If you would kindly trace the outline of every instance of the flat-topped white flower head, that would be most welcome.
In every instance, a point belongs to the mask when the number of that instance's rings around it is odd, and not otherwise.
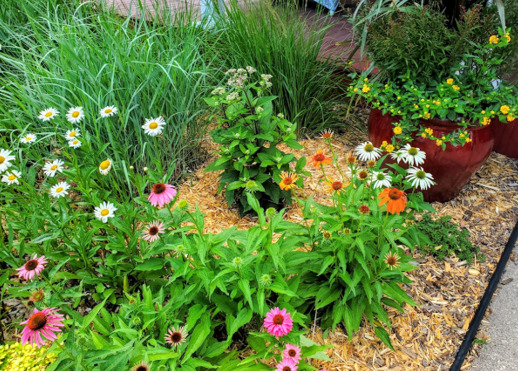
[[[109,159],[104,160],[106,161],[101,162],[99,166],[99,170],[102,175],[107,175],[111,169],[112,165],[112,161]]]
[[[11,153],[13,151],[2,149],[0,149],[0,173],[2,173],[9,168],[12,165],[10,161],[15,159],[15,156],[12,156]]]
[[[370,141],[363,143],[355,147],[355,153],[358,157],[360,160],[365,161],[376,160],[381,157],[381,151],[380,149],[375,147]]]
[[[85,116],[82,107],[78,106],[79,107],[74,107],[70,108],[66,115],[67,120],[71,123],[77,123],[81,121]]]
[[[79,148],[81,145],[81,141],[79,139],[76,139],[72,140],[68,142],[69,146],[69,147],[74,148]]]
[[[107,223],[108,219],[109,218],[114,217],[114,213],[117,209],[112,203],[108,202],[102,202],[99,206],[94,209],[94,213],[96,218],[100,220],[104,223]]]
[[[117,114],[118,110],[117,107],[113,106],[107,106],[100,110],[100,114],[102,118],[110,117],[116,114]]]
[[[406,144],[401,150],[403,154],[403,161],[411,166],[417,166],[423,164],[425,159],[426,159],[426,155],[425,152],[416,147],[412,147],[410,144]]]
[[[53,177],[55,176],[57,172],[62,172],[64,167],[64,162],[58,159],[51,162],[47,162],[44,167],[43,169],[46,176]]]
[[[57,198],[66,196],[68,194],[68,190],[70,187],[69,183],[63,182],[59,182],[59,183],[55,185],[50,189],[50,193],[53,197]]]
[[[21,177],[21,173],[19,171],[13,170],[9,172],[6,172],[2,177],[2,182],[4,182],[10,185],[13,184],[19,184],[19,180],[17,180]]]
[[[163,129],[166,124],[166,123],[162,117],[160,117],[156,118],[146,119],[145,124],[141,126],[144,129],[145,133],[151,136],[156,136],[162,133]]]
[[[435,184],[432,174],[424,172],[423,168],[411,167],[413,168],[408,169],[406,179],[411,181],[411,187],[418,187],[423,190],[430,188],[431,186]]]
[[[58,115],[60,113],[54,108],[47,108],[47,109],[40,111],[38,118],[43,121],[48,121],[52,119]]]
[[[31,143],[35,142],[37,138],[35,134],[33,133],[28,133],[20,139],[20,142],[25,143]]]
[[[65,136],[68,141],[72,141],[78,137],[80,136],[80,129],[76,128],[71,129],[73,130],[68,130],[65,135]]]

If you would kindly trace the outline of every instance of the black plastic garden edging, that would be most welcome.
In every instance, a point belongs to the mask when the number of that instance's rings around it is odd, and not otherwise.
[[[492,276],[471,322],[469,328],[452,364],[450,371],[456,371],[460,370],[467,354],[478,331],[479,327],[499,282],[503,274],[504,269],[508,261],[518,237],[518,222],[517,222],[502,253],[499,261]]]

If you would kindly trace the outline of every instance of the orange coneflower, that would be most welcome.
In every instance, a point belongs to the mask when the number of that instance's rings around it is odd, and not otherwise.
[[[366,205],[361,205],[358,210],[361,213],[365,215],[369,214],[370,212],[370,210],[368,206]]]
[[[326,140],[331,139],[333,135],[334,134],[332,130],[328,129],[325,129],[321,134],[320,138]]]
[[[339,195],[341,190],[347,185],[339,181],[334,181],[330,179],[329,179],[325,181],[328,185],[330,193],[331,192],[336,191]]]
[[[311,160],[313,164],[313,166],[317,167],[321,165],[332,164],[332,159],[325,156],[322,150],[318,149],[316,154],[311,157]]]
[[[391,254],[392,253],[387,253],[385,256],[385,261],[388,266],[391,270],[399,267],[399,260],[400,258],[398,254],[397,253]]]
[[[295,183],[298,178],[299,177],[295,174],[285,172],[281,172],[281,177],[282,179],[279,185],[282,190],[289,190],[297,186]]]
[[[399,213],[405,210],[406,205],[407,201],[406,193],[396,188],[384,188],[377,197],[381,199],[379,203],[380,206],[387,203],[387,211],[392,214]]]

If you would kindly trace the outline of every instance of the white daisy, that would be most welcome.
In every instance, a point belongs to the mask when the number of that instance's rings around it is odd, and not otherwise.
[[[409,144],[406,144],[401,150],[403,153],[403,158],[404,162],[410,164],[410,166],[417,166],[423,164],[425,159],[426,159],[426,155],[424,151],[420,150],[419,148],[413,147]]]
[[[49,108],[40,112],[38,118],[43,121],[48,121],[52,119],[60,113],[54,108]]]
[[[155,136],[161,134],[166,123],[162,117],[157,117],[159,118],[146,119],[145,124],[141,126],[145,131],[145,133],[151,136]]]
[[[427,189],[433,185],[436,184],[433,180],[432,174],[426,172],[421,168],[411,167],[413,168],[408,169],[406,179],[412,182],[412,187],[418,187],[423,190]]]
[[[11,154],[11,150],[0,149],[0,173],[4,172],[6,170],[12,165],[10,161],[15,159],[15,156],[9,155]]]
[[[373,172],[372,179],[374,189],[375,188],[387,188],[391,187],[391,184],[392,178],[390,175],[386,174],[383,172]]]
[[[33,133],[28,133],[23,137],[19,140],[23,143],[30,143],[35,142],[37,138],[35,134]]]
[[[358,157],[359,159],[363,161],[376,160],[381,157],[381,150],[378,148],[374,147],[372,143],[369,141],[357,146],[355,149],[355,153]]]
[[[18,179],[21,175],[21,173],[19,171],[13,170],[10,172],[5,173],[2,177],[2,182],[4,182],[10,185],[13,184],[19,184],[19,180]]]
[[[104,160],[106,161],[101,162],[101,163],[99,166],[99,170],[102,175],[107,175],[109,172],[112,166],[112,161],[109,159]]]
[[[95,208],[94,212],[96,218],[104,222],[105,224],[108,220],[108,218],[110,218],[114,216],[114,212],[117,210],[112,203],[108,202],[104,202],[99,205],[100,206]]]
[[[75,140],[72,140],[68,142],[69,146],[69,147],[73,148],[77,148],[81,146],[81,142],[77,139],[73,139]]]
[[[68,130],[65,135],[65,136],[68,141],[72,141],[78,137],[80,136],[80,129],[74,128],[72,130]]]
[[[71,123],[77,123],[81,121],[84,117],[83,107],[77,106],[79,107],[74,107],[70,109],[69,110],[66,115],[67,120]]]
[[[405,163],[405,152],[401,150],[397,150],[399,151],[391,152],[390,155],[391,159],[396,160],[397,160],[398,165],[402,159]]]
[[[67,192],[70,187],[70,185],[68,183],[64,182],[59,182],[59,183],[55,185],[50,189],[50,193],[53,197],[58,198],[64,196],[65,196],[69,193]]]
[[[50,177],[54,177],[55,176],[57,172],[62,172],[63,168],[64,162],[58,159],[51,162],[47,162],[44,167],[43,169],[46,175]]]
[[[110,117],[116,114],[118,111],[117,107],[113,106],[108,106],[100,110],[100,114],[102,118]]]

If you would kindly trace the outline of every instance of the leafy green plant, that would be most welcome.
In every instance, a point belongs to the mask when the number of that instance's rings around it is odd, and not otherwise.
[[[455,255],[461,260],[466,260],[470,265],[475,257],[479,260],[483,260],[484,256],[479,253],[480,249],[478,246],[474,246],[469,238],[470,236],[468,229],[460,229],[457,223],[451,222],[452,216],[443,216],[434,220],[427,212],[417,224],[417,229],[427,236],[428,240],[425,244],[420,245],[418,249],[424,254],[433,256],[441,260],[447,257]]]
[[[211,97],[205,99],[208,105],[218,110],[218,128],[210,132],[213,140],[221,146],[219,152],[220,156],[204,170],[213,171],[224,170],[220,177],[220,193],[224,188],[226,201],[230,205],[237,203],[241,215],[252,210],[247,197],[242,196],[245,190],[251,191],[265,209],[271,206],[278,208],[285,202],[291,202],[290,192],[278,188],[277,182],[282,172],[290,172],[290,164],[296,160],[294,155],[283,152],[277,146],[283,143],[291,148],[298,149],[303,148],[296,140],[296,125],[285,119],[282,114],[274,115],[272,102],[278,97],[265,95],[271,86],[271,75],[259,75],[252,66],[245,69],[233,69],[226,72],[229,76],[228,84],[231,90],[219,87],[214,90]],[[304,161],[298,161],[296,168],[299,172],[304,165]]]

